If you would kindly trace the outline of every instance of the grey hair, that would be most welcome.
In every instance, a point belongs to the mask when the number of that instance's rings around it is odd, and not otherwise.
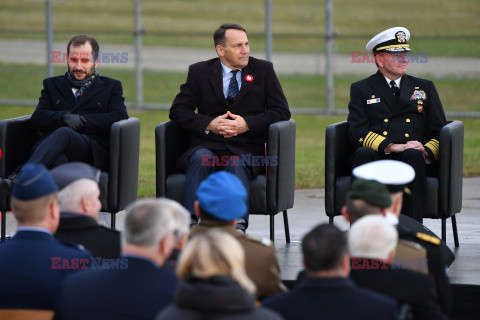
[[[172,211],[161,200],[150,198],[146,198],[135,201],[126,208],[126,216],[124,226],[123,239],[125,243],[140,246],[153,246],[166,237],[173,234],[175,227]]]
[[[175,240],[177,244],[180,240],[182,235],[189,232],[190,228],[190,220],[191,220],[189,211],[185,209],[182,205],[175,201],[170,199],[163,198],[159,198],[158,201],[160,205],[164,207],[171,212],[173,218],[174,224],[174,234],[176,238]]]
[[[86,195],[90,197],[94,194],[95,190],[95,186],[99,187],[96,182],[90,179],[79,179],[69,184],[58,192],[58,199],[60,206],[60,211],[67,211],[78,212],[80,207],[82,198]]]
[[[375,259],[387,259],[389,254],[396,248],[398,238],[398,234],[395,228],[387,222],[387,220],[381,215],[374,214],[376,215],[368,215],[361,218],[352,225],[348,233],[348,248],[352,257],[357,257]]]

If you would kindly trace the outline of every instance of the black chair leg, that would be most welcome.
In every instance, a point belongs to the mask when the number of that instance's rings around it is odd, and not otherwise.
[[[334,219],[334,217],[329,217],[329,224],[332,225],[333,225]]]
[[[6,211],[1,211],[1,241],[4,241],[6,238]]]
[[[459,242],[457,229],[456,220],[456,218],[454,214],[451,218],[452,223],[452,227],[454,239],[455,247],[459,247]]]
[[[442,223],[442,240],[446,245],[446,219],[444,218],[441,219]]]
[[[270,239],[273,243],[274,241],[274,215],[270,215]]]
[[[288,217],[287,210],[284,210],[283,212],[284,224],[285,232],[286,242],[289,243],[290,243],[290,235],[289,230]]]
[[[111,215],[111,229],[115,229],[115,213],[112,212]]]

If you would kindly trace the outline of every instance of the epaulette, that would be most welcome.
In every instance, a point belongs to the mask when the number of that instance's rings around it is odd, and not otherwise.
[[[441,242],[439,238],[423,233],[419,232],[417,232],[416,235],[416,237],[426,242],[436,245],[440,245]]]

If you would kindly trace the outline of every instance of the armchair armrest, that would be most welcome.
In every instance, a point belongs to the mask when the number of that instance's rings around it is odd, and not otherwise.
[[[156,164],[156,197],[165,197],[166,193],[166,181],[168,176],[174,172],[177,159],[187,150],[188,144],[188,136],[174,121],[167,121],[156,126],[155,131],[155,142]]]
[[[294,203],[295,173],[295,143],[296,127],[294,119],[277,122],[270,125],[268,134],[267,149],[267,156],[271,159],[277,160],[277,165],[269,165],[267,171],[267,200],[268,198],[267,209],[269,214],[274,214],[292,208]]]
[[[439,170],[439,217],[448,217],[461,211],[462,203],[463,171],[464,126],[461,121],[454,120],[447,123],[442,129],[440,133],[439,148],[439,158],[438,162]]]
[[[325,208],[327,215],[331,217],[335,215],[335,199],[336,181],[338,177],[345,176],[350,174],[349,170],[348,161],[351,150],[348,141],[348,128],[347,121],[344,121],[327,126],[325,140],[326,138],[325,151]]]
[[[30,116],[23,116],[23,117],[8,119],[0,121],[0,147],[2,150],[3,155],[0,161],[0,177],[5,178],[8,174],[16,169],[20,165],[28,161],[33,144],[38,140],[38,133],[35,132],[30,121]]]
[[[117,212],[125,208],[126,206],[137,198],[138,182],[139,154],[140,132],[140,122],[138,118],[130,117],[130,118],[116,122],[112,125],[110,133],[109,165],[108,180],[108,208],[110,212]]]

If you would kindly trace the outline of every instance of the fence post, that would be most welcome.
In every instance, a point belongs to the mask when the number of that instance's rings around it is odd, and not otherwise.
[[[327,114],[334,114],[334,89],[333,66],[333,51],[334,41],[333,18],[333,0],[325,0],[326,24],[326,74],[326,108]]]
[[[272,61],[272,0],[265,0],[265,30],[266,60],[271,61]]]
[[[53,23],[52,18],[53,20],[52,7],[52,2],[48,0],[45,2],[46,6],[46,30],[47,52],[47,77],[53,77],[52,51],[53,49]]]
[[[134,34],[135,44],[135,102],[136,108],[143,108],[144,104],[143,95],[143,75],[141,54],[142,50],[142,41],[144,29],[143,31],[142,26],[142,0],[135,0],[134,6],[135,6],[134,10],[135,14],[134,20],[135,26]]]

